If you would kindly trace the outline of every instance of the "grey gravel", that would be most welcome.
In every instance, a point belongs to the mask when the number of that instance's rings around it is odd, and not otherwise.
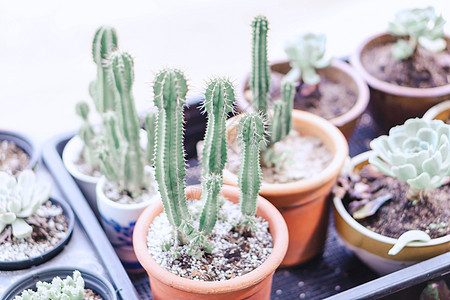
[[[273,244],[272,237],[268,230],[268,222],[258,216],[256,224],[257,229],[251,236],[246,238],[236,232],[232,231],[234,226],[238,224],[241,217],[240,206],[224,199],[223,204],[219,211],[219,217],[210,239],[215,245],[215,249],[211,254],[205,255],[198,259],[187,254],[187,247],[176,245],[172,232],[172,228],[164,212],[155,218],[149,229],[147,240],[148,250],[157,263],[167,270],[179,276],[194,280],[211,281],[221,281],[240,276],[253,270],[262,264],[272,252]],[[198,229],[198,221],[203,205],[203,201],[188,201],[189,210],[193,216],[194,226]],[[163,252],[162,245],[165,241],[173,245],[169,251]],[[174,257],[174,253],[180,253],[179,260]]]

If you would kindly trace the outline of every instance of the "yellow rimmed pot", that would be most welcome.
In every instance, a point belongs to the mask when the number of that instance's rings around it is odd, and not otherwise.
[[[445,121],[450,119],[450,99],[446,101],[442,102],[432,107],[424,114],[423,118],[428,120],[435,119]]]
[[[332,154],[333,158],[329,165],[320,173],[310,178],[295,181],[290,183],[274,184],[263,182],[259,194],[271,202],[280,211],[286,222],[289,232],[289,247],[281,266],[285,267],[299,264],[307,261],[322,252],[325,243],[328,225],[330,202],[328,198],[332,188],[335,183],[348,154],[348,144],[343,134],[330,122],[322,118],[307,112],[292,110],[293,129],[301,134],[314,136],[320,139]],[[227,138],[230,145],[237,137],[237,126],[240,116],[227,120]],[[238,182],[238,176],[225,168],[224,173],[224,182],[236,186]]]
[[[229,280],[212,282],[192,280],[180,277],[162,268],[150,255],[147,246],[147,236],[149,228],[155,218],[163,212],[163,206],[161,201],[149,206],[141,215],[137,221],[133,236],[134,250],[139,261],[147,272],[149,276],[153,299],[212,300],[219,299],[270,299],[272,280],[273,275],[276,269],[280,264],[286,252],[288,241],[287,227],[281,215],[273,205],[258,195],[258,204],[256,215],[262,217],[269,222],[269,229],[273,239],[273,250],[266,260],[257,268],[246,274]],[[240,189],[231,186],[223,185],[221,192],[223,196],[234,203],[239,203]],[[186,191],[187,199],[201,199],[201,188],[197,186],[187,186]]]
[[[344,85],[355,94],[357,98],[355,103],[350,110],[341,115],[329,120],[334,125],[339,128],[346,138],[349,139],[354,131],[358,120],[366,109],[369,102],[369,88],[362,78],[354,68],[346,62],[336,59],[334,59],[330,67],[317,70],[318,74],[323,78],[326,78],[333,82],[337,82]],[[246,111],[250,110],[251,97],[251,91],[249,85],[249,79],[250,73],[245,78],[242,86],[241,95],[236,102],[241,111]],[[271,72],[283,75],[287,74],[291,68],[288,60],[280,60],[270,64]]]
[[[416,263],[450,251],[450,235],[433,239],[427,242],[410,242],[397,254],[393,256],[388,254],[389,250],[393,247],[397,240],[374,232],[368,229],[356,221],[348,212],[345,208],[341,198],[337,197],[333,198],[334,207],[335,223],[336,229],[341,239],[346,245],[350,249],[367,265],[381,275],[387,274]],[[368,159],[373,152],[370,150],[352,158],[352,165],[355,172],[358,172],[364,165],[368,164]]]
[[[394,126],[402,124],[408,119],[415,117],[420,117],[431,107],[450,98],[450,84],[432,88],[417,88],[400,86],[386,82],[376,78],[367,71],[361,58],[371,49],[389,43],[393,43],[400,38],[386,33],[381,33],[371,36],[359,45],[356,51],[351,57],[350,61],[356,70],[364,79],[370,87],[370,102],[369,107],[375,120],[386,132]],[[447,35],[445,38],[448,44],[450,44],[450,39]]]

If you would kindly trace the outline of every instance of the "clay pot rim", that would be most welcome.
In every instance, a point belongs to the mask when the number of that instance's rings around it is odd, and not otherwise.
[[[258,210],[268,212],[266,220],[270,222],[272,233],[276,233],[276,239],[274,239],[274,246],[271,253],[264,263],[252,271],[239,277],[223,281],[215,282],[196,281],[180,277],[162,268],[150,255],[147,248],[147,235],[148,229],[153,219],[163,211],[163,206],[161,201],[154,203],[145,209],[139,218],[136,224],[133,235],[133,244],[136,255],[140,263],[152,277],[174,288],[188,292],[201,294],[224,293],[229,293],[250,287],[262,281],[273,273],[281,263],[287,250],[288,242],[288,231],[287,226],[283,218],[276,208],[268,201],[260,196],[258,196]],[[227,185],[223,185],[222,191],[225,195],[229,193],[235,194],[241,192],[238,188]],[[195,192],[194,188],[200,191],[200,186],[187,186],[186,193]]]
[[[350,56],[350,61],[353,66],[369,85],[377,90],[380,90],[386,93],[399,96],[404,96],[412,98],[437,97],[448,94],[450,93],[450,84],[432,88],[417,88],[400,86],[383,81],[370,74],[364,67],[361,60],[362,53],[375,39],[387,36],[396,38],[386,32],[382,32],[373,35],[364,40],[361,44],[359,44],[355,52]],[[446,35],[445,37],[448,41],[450,37]],[[411,101],[415,101],[413,98]]]
[[[450,100],[446,100],[432,107],[424,114],[423,119],[430,120],[434,119],[441,113],[447,110],[450,110]]]
[[[325,69],[334,69],[339,72],[345,73],[353,80],[356,85],[358,95],[355,104],[348,111],[341,115],[329,120],[333,125],[340,127],[360,117],[367,107],[369,102],[370,91],[366,83],[363,79],[353,67],[347,63],[339,59],[333,59],[331,66]],[[241,96],[237,99],[237,103],[241,103],[241,105],[237,105],[243,107],[242,103],[248,104],[249,102],[245,97],[245,92],[250,76],[250,72],[248,72],[243,80],[241,87]],[[289,63],[289,60],[285,59],[278,59],[280,60],[275,60],[270,63],[271,67],[275,65],[280,64]]]
[[[103,187],[106,181],[106,177],[105,176],[101,176],[98,181],[95,188],[96,194],[97,202],[101,202],[100,201],[104,202],[108,205],[117,209],[120,209],[124,211],[133,211],[137,209],[141,209],[156,201],[156,199],[159,195],[159,194],[157,191],[152,198],[147,201],[145,201],[138,203],[132,203],[128,204],[124,203],[118,203],[114,201],[113,201],[108,197],[106,195],[103,190]]]
[[[339,129],[323,118],[308,112],[293,109],[292,117],[293,121],[298,120],[307,125],[301,127],[307,127],[314,126],[319,128],[324,134],[319,137],[322,141],[325,139],[330,139],[335,146],[336,151],[332,160],[327,167],[318,174],[309,178],[299,180],[287,183],[267,183],[263,181],[260,191],[260,195],[279,195],[281,190],[283,194],[291,194],[304,192],[321,186],[328,182],[338,174],[344,163],[348,155],[348,144],[346,139]],[[237,184],[237,175],[226,169],[224,171],[224,177],[228,178],[233,184]],[[227,127],[229,127],[229,122],[235,118],[241,117],[239,115],[227,120]]]
[[[392,246],[396,243],[397,239],[382,235],[368,229],[355,220],[348,212],[345,208],[343,204],[342,199],[338,197],[334,197],[333,202],[335,209],[346,223],[361,234],[367,237],[372,239]],[[426,247],[433,246],[450,242],[450,234],[442,237],[432,239],[427,242],[412,242],[408,244],[405,248],[411,248]],[[356,166],[359,164],[368,160],[370,156],[374,155],[376,153],[373,151],[366,151],[356,156],[351,159],[351,165]]]

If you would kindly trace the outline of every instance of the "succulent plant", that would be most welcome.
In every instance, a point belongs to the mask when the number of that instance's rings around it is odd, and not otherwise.
[[[271,75],[267,57],[267,44],[268,22],[267,18],[261,15],[256,17],[255,17],[252,23],[253,32],[252,51],[252,71],[249,83],[252,90],[252,107],[256,112],[260,112],[266,115],[268,106]]]
[[[282,89],[282,99],[275,101],[273,111],[271,127],[271,143],[273,144],[281,140],[288,135],[291,129],[292,125],[292,120],[291,113],[293,108],[293,104],[295,93],[295,85],[291,82],[287,80],[283,82]]]
[[[30,170],[26,170],[21,172],[17,179],[15,177],[4,172],[0,172],[0,234],[10,224],[12,228],[12,235],[18,238],[25,238],[31,235],[32,231],[32,227],[25,221],[25,218],[32,216],[44,202],[48,200],[50,195],[50,183],[36,183],[35,174]]]
[[[22,292],[20,296],[16,296],[14,300],[40,300],[44,299],[53,300],[83,300],[85,292],[85,285],[84,280],[81,275],[79,271],[75,270],[72,277],[68,276],[62,280],[60,277],[54,277],[51,283],[47,282],[42,282],[40,281],[36,283],[36,291],[29,289]]]
[[[398,36],[407,36],[409,40],[400,39],[392,46],[392,56],[398,60],[403,60],[412,56],[415,52],[418,44],[419,45],[432,52],[439,52],[445,49],[447,44],[444,38],[444,31],[443,27],[446,21],[441,17],[436,15],[433,6],[421,9],[417,8],[413,9],[408,9],[400,11],[395,15],[395,20],[389,24],[388,33]]]
[[[134,99],[132,93],[132,86],[134,78],[133,64],[133,60],[128,53],[116,51],[110,54],[110,59],[117,98],[117,111],[108,111],[102,115],[103,121],[102,131],[98,139],[98,153],[100,169],[103,175],[110,181],[118,183],[121,189],[128,191],[133,197],[141,195],[143,189],[151,185],[152,174],[148,173],[144,169],[146,155],[140,144],[140,121],[135,108]],[[151,144],[153,141],[153,134],[148,135]]]
[[[301,78],[302,81],[309,85],[317,85],[320,81],[320,77],[316,71],[316,69],[321,69],[330,66],[332,59],[330,58],[324,58],[326,47],[326,35],[317,35],[310,33],[300,35],[293,40],[286,42],[285,51],[290,61],[291,69],[285,78],[290,81],[295,82]]]
[[[242,151],[241,157],[242,157],[241,165],[239,170],[238,183],[241,190],[240,201],[241,210],[243,217],[243,224],[251,229],[253,227],[257,204],[257,199],[262,179],[262,175],[260,163],[260,149],[264,142],[265,126],[263,117],[259,114],[255,113],[248,113],[242,117],[239,123],[239,139],[241,143]]]
[[[427,191],[438,187],[442,185],[445,177],[450,176],[450,125],[446,124],[440,120],[427,120],[416,118],[407,120],[404,124],[391,128],[388,136],[384,135],[375,139],[370,143],[370,147],[375,151],[376,155],[370,158],[369,162],[376,167],[387,176],[394,177],[408,184],[410,188],[407,194],[407,198],[411,200],[417,200],[421,191]]]
[[[154,158],[155,140],[155,136],[157,121],[157,111],[155,110],[152,110],[148,111],[145,117],[145,127],[147,134],[147,141],[148,139],[146,153],[147,157],[147,161],[149,165],[153,165],[154,163]]]
[[[84,158],[87,164],[93,167],[98,166],[98,161],[97,156],[95,152],[97,147],[96,142],[96,135],[92,126],[89,121],[89,105],[85,102],[79,102],[76,106],[76,112],[78,116],[80,116],[83,121],[83,123],[78,132],[78,135],[82,140],[84,144],[83,152]]]

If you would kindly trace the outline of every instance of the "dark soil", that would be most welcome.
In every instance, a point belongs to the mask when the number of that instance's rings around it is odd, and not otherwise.
[[[405,196],[409,185],[396,179],[386,176],[380,172],[373,166],[367,165],[361,171],[358,175],[350,175],[350,178],[340,178],[338,186],[342,188],[349,187],[343,198],[343,203],[347,210],[351,215],[358,201],[365,199],[373,199],[391,192],[394,197],[382,205],[374,215],[358,221],[362,225],[371,230],[383,235],[397,239],[400,235],[409,230],[422,230],[429,234],[431,238],[436,238],[444,236],[450,233],[450,181],[439,188],[431,191],[419,201],[414,202],[407,200]]]
[[[27,167],[30,162],[30,158],[26,152],[21,148],[11,141],[4,140],[0,142],[0,171],[4,171],[10,174],[16,175]]]
[[[417,88],[432,88],[450,84],[450,52],[448,48],[440,53],[432,53],[419,46],[413,56],[405,60],[399,61],[392,57],[391,50],[393,43],[389,43],[368,50],[364,52],[361,59],[364,66],[369,73],[380,80],[401,86]]]
[[[332,81],[323,77],[314,92],[306,96],[299,91],[304,87],[298,86],[294,101],[294,109],[310,112],[320,116],[328,120],[335,118],[349,111],[355,104],[358,96],[351,90],[346,87],[343,83]],[[274,89],[271,93],[271,99],[275,100],[281,98],[281,90],[280,92],[281,81],[284,75],[279,73],[273,72],[272,75],[273,79],[271,83]]]

